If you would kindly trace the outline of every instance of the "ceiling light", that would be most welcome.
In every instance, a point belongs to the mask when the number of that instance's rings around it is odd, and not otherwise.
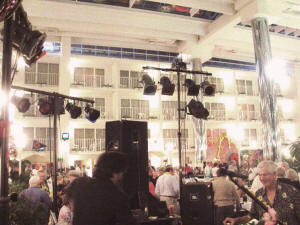
[[[157,85],[155,85],[155,83],[149,75],[145,74],[142,77],[141,83],[142,82],[144,86],[144,90],[143,94],[146,95],[155,95],[157,89]]]
[[[209,115],[209,113],[207,109],[205,108],[204,107],[202,103],[193,99],[192,99],[187,106],[187,107],[189,111],[187,114],[192,115],[197,118],[201,119],[205,119],[206,120]]]
[[[213,96],[215,93],[216,85],[212,84],[211,84],[207,81],[203,81],[205,82],[202,82],[200,86],[201,86],[203,93],[204,96]]]
[[[81,107],[79,107],[75,105],[68,102],[66,105],[65,109],[66,107],[66,109],[70,114],[72,119],[75,119],[81,116],[82,112],[82,111]]]
[[[15,96],[13,96],[11,100],[11,101],[17,108],[19,112],[23,113],[27,112],[30,107],[30,102],[28,98],[23,98]]]
[[[200,87],[200,85],[196,85],[194,81],[190,79],[186,79],[184,85],[185,86],[188,88],[188,92],[187,95],[190,96],[198,96]]]
[[[89,121],[94,123],[98,119],[100,115],[100,111],[97,110],[90,107],[92,106],[88,105],[85,108],[85,113],[86,111],[87,115],[86,117]]]
[[[159,83],[162,85],[162,95],[168,95],[172,96],[174,92],[175,88],[175,84],[171,83],[170,79],[168,77],[164,76],[162,77],[161,78]]]

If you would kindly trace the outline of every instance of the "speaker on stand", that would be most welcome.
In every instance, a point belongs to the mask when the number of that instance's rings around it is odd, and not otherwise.
[[[128,156],[129,162],[129,166],[128,171],[124,174],[122,182],[122,187],[124,191],[128,194],[130,202],[131,209],[144,209],[147,199],[147,195],[149,191],[148,180],[148,147],[147,122],[133,121],[114,121],[106,122],[105,139],[106,137],[106,151],[119,151],[124,153]]]

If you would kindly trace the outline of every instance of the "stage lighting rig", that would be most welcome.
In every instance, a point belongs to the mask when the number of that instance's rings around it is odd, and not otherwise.
[[[204,96],[213,96],[215,93],[216,85],[212,84],[211,84],[207,81],[205,81],[200,84],[202,85],[200,85]]]
[[[32,30],[32,26],[28,19],[27,14],[24,10],[23,6],[21,4],[16,11],[15,18],[13,23],[12,44],[15,49],[23,55],[25,63],[30,66],[31,64],[36,62],[40,58],[45,55],[46,52],[42,49],[46,38],[46,34],[41,32],[37,30]]]
[[[202,103],[193,99],[188,103],[187,107],[189,111],[187,114],[189,115],[193,115],[195,117],[199,119],[203,119],[206,120],[209,115],[209,114],[208,110],[204,107]]]
[[[159,82],[162,86],[162,95],[167,95],[172,96],[174,92],[175,88],[175,84],[171,83],[170,79],[168,77],[164,76],[160,78],[160,82]]]
[[[148,74],[144,74],[142,77],[142,80],[139,82],[143,83],[144,87],[144,91],[143,94],[146,95],[155,95],[157,89],[157,85],[155,85],[155,83],[152,79]]]
[[[28,98],[23,98],[15,96],[14,95],[11,99],[11,101],[17,108],[19,112],[23,113],[27,112],[30,107],[30,102]]]
[[[0,5],[0,22],[1,22],[5,19],[10,17],[15,11],[19,6],[21,2],[21,0],[1,0]]]
[[[186,79],[184,85],[185,86],[188,88],[188,91],[187,95],[190,96],[198,96],[200,88],[200,85],[196,85],[194,81],[190,79]]]
[[[96,120],[99,118],[100,114],[100,111],[97,110],[91,107],[92,106],[88,104],[85,108],[85,111],[87,115],[86,117],[89,121],[93,123],[97,121]]]
[[[66,105],[65,109],[66,107],[66,109],[70,114],[72,119],[75,119],[81,116],[82,112],[82,108],[68,102]]]

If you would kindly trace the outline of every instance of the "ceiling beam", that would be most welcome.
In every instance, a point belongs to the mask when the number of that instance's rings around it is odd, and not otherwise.
[[[234,8],[234,4],[230,2],[222,0],[150,0],[153,2],[166,3],[168,4],[181,6],[191,8],[204,10],[209,11],[216,12],[228,15],[232,15],[236,13],[235,9]]]

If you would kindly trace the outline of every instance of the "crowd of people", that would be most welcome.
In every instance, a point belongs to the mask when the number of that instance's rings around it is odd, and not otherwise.
[[[212,183],[213,198],[215,218],[215,225],[221,225],[230,222],[231,225],[248,222],[252,218],[259,218],[263,217],[264,210],[253,201],[249,214],[241,217],[236,216],[241,207],[241,201],[251,201],[244,192],[235,185],[227,176],[229,171],[242,175],[237,182],[252,191],[259,200],[269,208],[273,208],[276,212],[278,219],[282,224],[295,225],[300,225],[300,184],[297,172],[289,167],[285,162],[278,164],[271,161],[262,161],[257,165],[243,161],[239,167],[236,161],[232,160],[229,164],[217,162],[208,162],[199,167],[192,168],[187,163],[182,171],[183,178],[196,177]],[[137,224],[130,210],[128,198],[122,190],[120,182],[129,165],[127,157],[122,153],[114,151],[101,154],[91,175],[82,170],[71,168],[67,171],[62,171],[58,176],[57,195],[57,203],[59,210],[57,225],[108,225],[112,224],[133,225]],[[166,203],[170,215],[180,217],[180,206],[179,201],[180,193],[179,170],[169,165],[163,167],[155,168],[150,165],[148,169],[149,183],[149,194],[152,198]],[[46,168],[34,168],[31,172],[31,176],[29,180],[29,187],[19,194],[19,198],[24,198],[35,204],[43,204],[51,211],[53,202],[51,178],[47,179],[49,172]]]

